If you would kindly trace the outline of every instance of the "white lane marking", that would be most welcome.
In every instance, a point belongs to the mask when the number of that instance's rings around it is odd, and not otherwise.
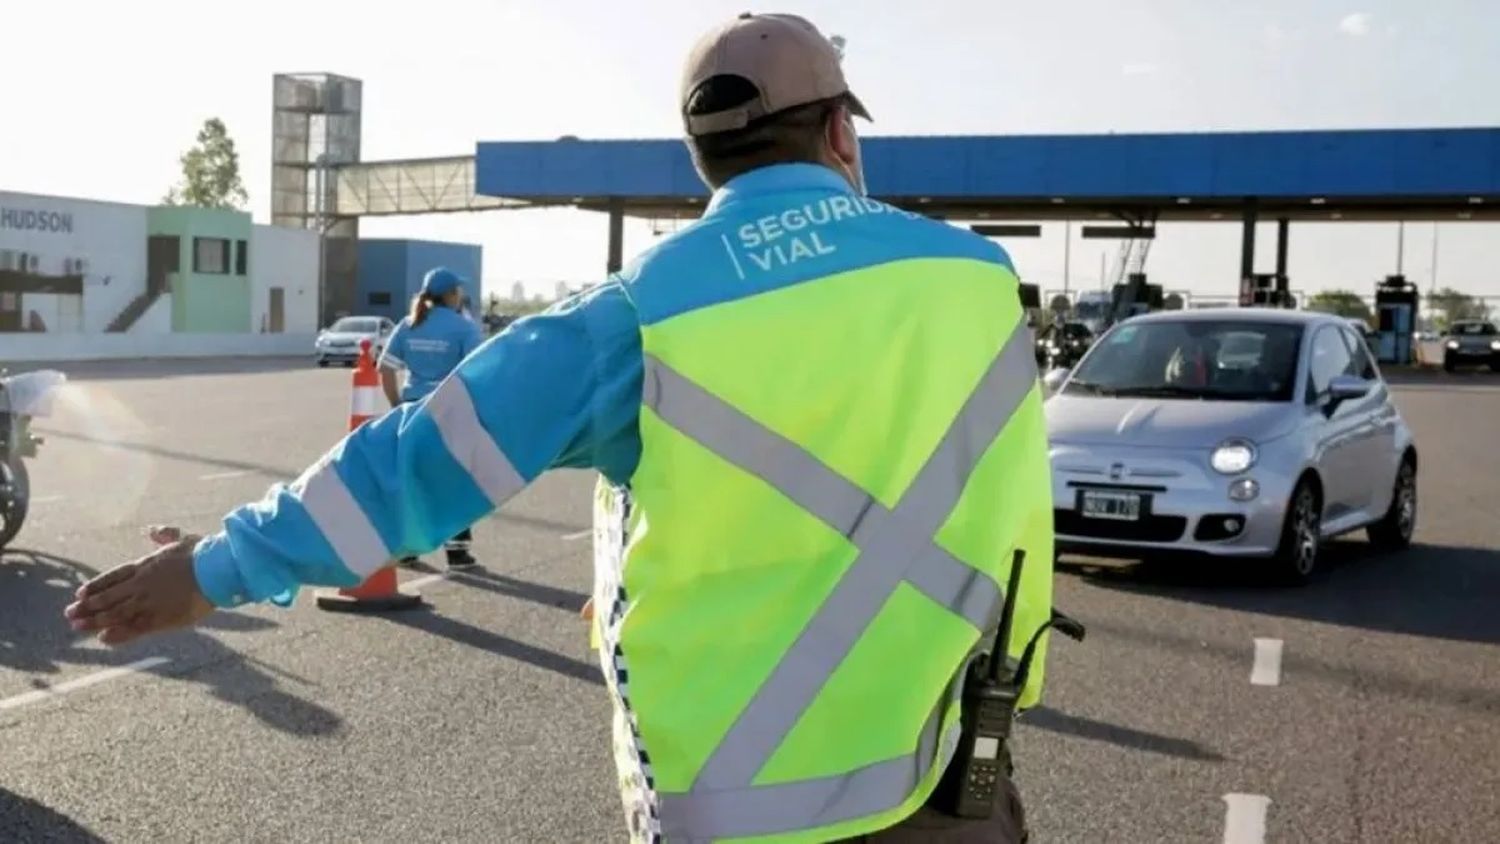
[[[574,541],[593,535],[593,529],[591,528],[563,535],[561,538],[565,541]]]
[[[231,471],[201,475],[199,479],[204,481],[221,480],[241,477],[253,474],[247,470],[239,470],[237,471]]]
[[[1267,810],[1271,800],[1263,795],[1231,793],[1223,796],[1226,805],[1225,826],[1223,844],[1262,844],[1265,839]]]
[[[33,498],[29,501],[32,506],[36,505],[54,503],[64,500],[64,495],[51,495],[49,496],[45,496]]]
[[[59,696],[66,693],[131,674],[138,673],[170,661],[168,658],[159,656],[142,659],[123,665],[102,670],[46,688],[35,690],[0,700],[0,710],[11,709]]]
[[[1280,683],[1283,641],[1279,639],[1265,638],[1254,638],[1255,647],[1254,660],[1250,681],[1253,685],[1276,686]]]

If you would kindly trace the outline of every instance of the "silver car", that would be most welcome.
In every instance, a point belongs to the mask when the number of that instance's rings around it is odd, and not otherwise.
[[[325,367],[332,363],[354,365],[358,358],[360,341],[367,339],[371,341],[371,355],[377,358],[395,327],[394,323],[386,317],[372,316],[351,316],[339,319],[331,326],[320,333],[315,340],[315,358],[319,366]]]
[[[1047,373],[1046,415],[1050,438],[1058,550],[1097,556],[1144,558],[1180,551],[1217,557],[1266,558],[1288,582],[1303,583],[1316,571],[1322,541],[1363,527],[1376,545],[1399,548],[1409,543],[1415,526],[1417,453],[1413,440],[1363,339],[1341,317],[1261,307],[1151,313],[1130,319],[1105,332],[1073,370]]]

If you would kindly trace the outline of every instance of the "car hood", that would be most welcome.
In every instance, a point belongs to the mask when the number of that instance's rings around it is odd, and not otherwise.
[[[1273,440],[1289,432],[1294,422],[1286,404],[1252,402],[1055,395],[1046,402],[1045,409],[1050,440],[1056,444],[1090,444],[1119,443],[1144,447],[1211,449],[1230,437],[1245,437],[1257,442]]]
[[[330,341],[356,341],[367,338],[372,340],[376,339],[375,333],[355,332],[339,332],[325,331],[320,335],[322,339]]]

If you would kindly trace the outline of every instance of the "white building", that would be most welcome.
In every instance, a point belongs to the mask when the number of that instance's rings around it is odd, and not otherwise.
[[[0,191],[0,337],[19,332],[82,335],[119,334],[311,334],[317,331],[318,236],[313,231],[254,225],[248,213],[208,209],[134,205]]]

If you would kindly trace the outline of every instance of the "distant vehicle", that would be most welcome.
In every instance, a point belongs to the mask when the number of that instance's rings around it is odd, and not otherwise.
[[[1232,308],[1219,310],[1155,312],[1120,323],[1097,340],[1075,369],[1048,372],[1046,410],[1051,446],[1056,532],[1059,551],[1136,558],[1172,553],[1266,559],[1287,582],[1304,583],[1316,570],[1323,541],[1364,527],[1375,545],[1396,549],[1409,543],[1416,524],[1416,446],[1364,341],[1345,319],[1327,314],[1267,308]]]
[[[319,334],[315,341],[315,356],[319,367],[325,367],[332,363],[342,363],[352,366],[358,360],[360,340],[371,339],[371,354],[378,357],[395,326],[392,320],[384,317],[370,316],[351,316],[341,318]]]
[[[1113,304],[1113,296],[1110,291],[1100,290],[1085,290],[1079,292],[1073,306],[1072,313],[1073,319],[1086,325],[1091,332],[1097,335],[1102,332],[1111,315]]]
[[[1094,340],[1094,334],[1086,324],[1074,320],[1052,325],[1038,341],[1039,346],[1038,353],[1045,368],[1070,367],[1078,362]]]
[[[66,382],[66,376],[61,372],[44,370],[10,376],[0,369],[0,550],[12,541],[22,528],[28,512],[31,493],[29,476],[25,460],[35,457],[43,439],[30,433],[31,419],[49,416],[56,390]]]
[[[1453,323],[1444,336],[1444,370],[1451,372],[1460,367],[1488,365],[1493,371],[1500,372],[1500,334],[1492,322],[1481,320],[1465,320]]]

